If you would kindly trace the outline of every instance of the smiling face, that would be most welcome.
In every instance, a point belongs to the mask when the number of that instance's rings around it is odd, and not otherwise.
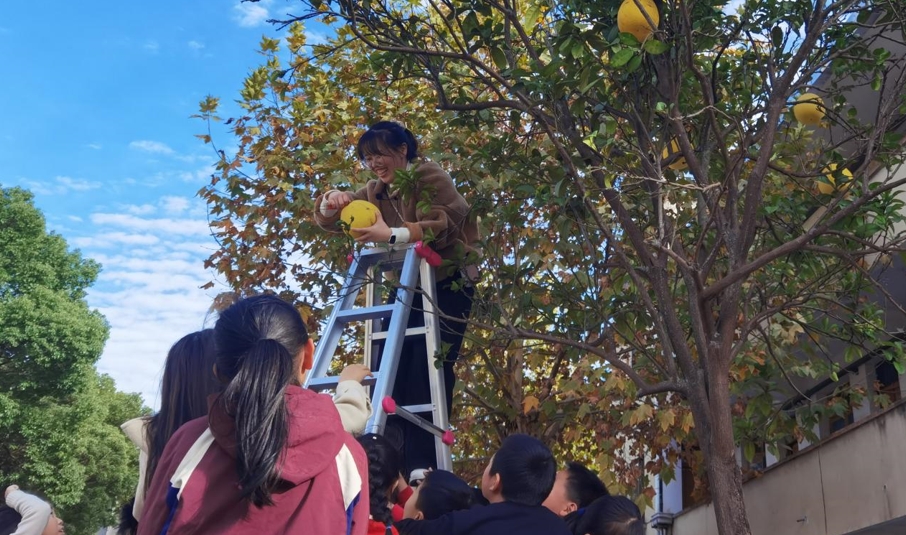
[[[365,166],[375,173],[379,180],[386,184],[391,184],[394,180],[396,171],[407,167],[407,159],[406,161],[407,148],[406,144],[395,148],[386,147],[379,153],[369,153],[364,155],[363,159]]]

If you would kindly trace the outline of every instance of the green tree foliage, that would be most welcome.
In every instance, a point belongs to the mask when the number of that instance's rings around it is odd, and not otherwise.
[[[34,207],[32,195],[21,188],[0,189],[0,482],[5,486],[14,483],[49,497],[67,523],[67,532],[88,534],[113,521],[119,506],[131,497],[137,477],[137,451],[119,429],[119,424],[144,412],[140,396],[117,391],[111,378],[98,374],[93,365],[99,358],[109,331],[105,320],[98,312],[90,309],[84,299],[87,288],[94,282],[101,266],[70,250],[62,236],[46,231],[43,215]]]
[[[350,244],[319,232],[311,221],[312,199],[319,191],[361,185],[367,178],[351,151],[354,136],[377,117],[402,120],[425,140],[426,154],[449,167],[482,222],[484,277],[478,289],[459,410],[460,454],[479,459],[500,436],[517,429],[543,436],[570,454],[616,468],[618,483],[644,482],[646,472],[669,478],[677,455],[696,462],[710,491],[721,535],[749,533],[736,450],[808,435],[816,419],[860,400],[861,391],[841,388],[831,399],[784,406],[802,380],[838,376],[842,368],[865,350],[883,347],[891,340],[877,296],[886,297],[874,275],[903,248],[902,148],[897,118],[906,113],[901,2],[880,0],[794,1],[748,0],[733,14],[719,0],[657,2],[658,25],[643,42],[616,27],[620,1],[548,0],[510,1],[300,0],[302,15],[289,21],[288,53],[281,53],[277,40],[262,41],[266,63],[254,71],[241,94],[242,113],[229,120],[239,151],[224,155],[212,184],[204,189],[222,247],[210,260],[239,289],[271,288],[306,301],[312,324],[327,313]],[[317,17],[338,27],[336,40],[306,49],[300,21]],[[791,111],[804,92],[820,92],[825,117],[816,125],[803,125]],[[203,102],[201,117],[216,120],[216,98]],[[905,362],[896,344],[887,355],[900,368]],[[673,439],[690,446],[681,451],[669,447]]]

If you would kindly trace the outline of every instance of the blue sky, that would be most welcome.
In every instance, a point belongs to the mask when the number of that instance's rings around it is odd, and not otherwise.
[[[189,118],[207,93],[223,98],[227,117],[247,72],[261,61],[256,49],[262,35],[278,34],[265,20],[299,8],[298,4],[276,0],[244,5],[235,0],[129,2],[52,0],[48,2],[3,2],[0,12],[0,179],[2,187],[21,186],[33,191],[50,227],[87,256],[102,262],[103,271],[88,297],[89,304],[103,312],[111,326],[110,337],[97,369],[112,376],[121,390],[141,393],[148,404],[156,407],[161,367],[168,348],[184,334],[202,328],[211,298],[225,288],[221,285],[205,292],[198,288],[215,276],[203,268],[203,261],[216,245],[208,232],[205,207],[194,195],[210,176],[214,153],[193,136],[205,129],[201,122]],[[220,145],[232,144],[228,137],[220,135]],[[324,35],[309,33],[314,40]]]

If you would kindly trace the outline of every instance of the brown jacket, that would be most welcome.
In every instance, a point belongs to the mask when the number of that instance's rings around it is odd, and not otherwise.
[[[476,220],[469,217],[470,206],[456,189],[451,177],[435,162],[417,161],[414,171],[420,179],[413,195],[403,195],[397,190],[388,193],[386,185],[379,180],[372,179],[362,188],[350,195],[356,200],[367,200],[377,206],[385,222],[391,227],[407,227],[410,233],[410,241],[414,242],[425,239],[428,229],[434,234],[430,245],[443,258],[461,264],[466,254],[475,250],[479,235]],[[338,227],[339,213],[326,217],[319,212],[324,195],[320,195],[315,202],[314,218],[318,225],[328,231],[341,232]],[[422,192],[427,192],[432,204],[427,212],[418,209],[417,204],[422,198]],[[450,272],[437,273],[439,278],[446,278]]]

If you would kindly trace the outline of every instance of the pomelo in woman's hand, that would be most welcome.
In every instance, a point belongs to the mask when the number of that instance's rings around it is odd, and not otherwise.
[[[346,231],[348,235],[353,229],[369,227],[375,224],[379,210],[374,204],[364,200],[354,200],[343,208],[340,214],[340,220],[347,224]]]

